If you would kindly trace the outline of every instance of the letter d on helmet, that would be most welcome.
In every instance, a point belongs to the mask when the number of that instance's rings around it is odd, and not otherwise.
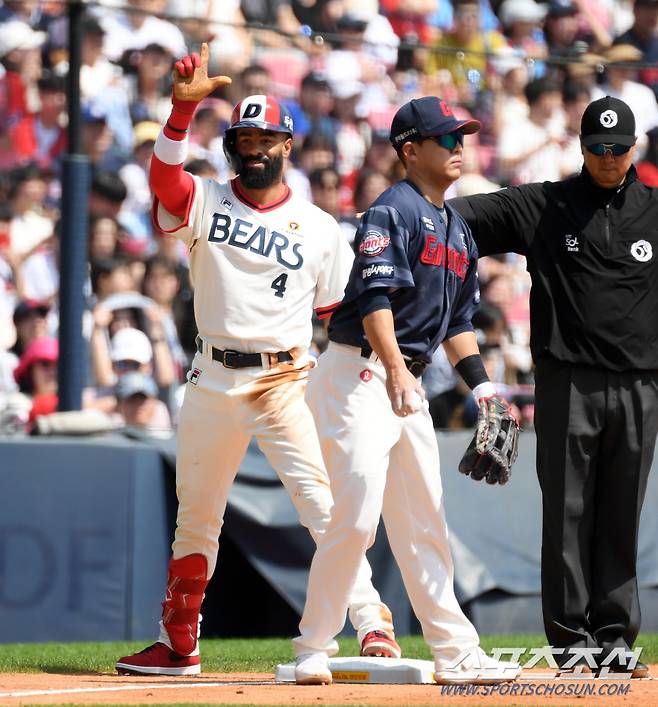
[[[241,166],[241,161],[237,152],[236,143],[236,129],[241,128],[254,128],[286,133],[292,138],[293,132],[293,122],[292,117],[288,109],[272,96],[262,95],[251,95],[244,99],[235,106],[231,118],[231,123],[225,132],[223,147],[227,160],[235,172],[239,174]]]

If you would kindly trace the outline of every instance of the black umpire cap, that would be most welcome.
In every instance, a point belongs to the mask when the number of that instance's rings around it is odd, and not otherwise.
[[[584,145],[588,146],[599,143],[611,144],[615,143],[628,146],[634,145],[636,142],[634,114],[628,105],[621,100],[610,96],[606,96],[590,103],[583,115],[581,123],[581,140]]]

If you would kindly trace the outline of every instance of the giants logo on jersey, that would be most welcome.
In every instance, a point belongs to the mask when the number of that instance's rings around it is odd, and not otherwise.
[[[425,264],[444,268],[455,273],[460,279],[464,280],[469,262],[468,254],[464,251],[460,252],[454,250],[439,242],[436,236],[426,235],[425,245],[422,253],[420,257],[420,261]]]
[[[287,236],[276,231],[268,232],[264,226],[255,227],[252,223],[238,218],[233,222],[228,214],[214,213],[208,237],[210,243],[225,243],[231,246],[247,250],[265,257],[274,257],[279,264],[291,270],[298,270],[304,262],[301,251],[302,243],[291,243]]]
[[[386,236],[374,230],[369,230],[359,245],[359,253],[368,256],[375,256],[380,254],[390,243],[390,237]]]

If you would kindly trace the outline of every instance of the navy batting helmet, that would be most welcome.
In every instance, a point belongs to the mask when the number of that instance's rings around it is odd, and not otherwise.
[[[231,118],[231,123],[225,132],[223,144],[224,153],[235,172],[239,174],[240,162],[236,147],[236,129],[241,128],[255,128],[285,133],[292,137],[293,133],[293,119],[288,109],[272,96],[262,95],[251,95],[239,102],[234,108]]]

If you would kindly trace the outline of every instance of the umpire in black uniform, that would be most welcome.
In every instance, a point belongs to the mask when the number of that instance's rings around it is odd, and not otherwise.
[[[532,354],[536,364],[536,399],[537,469],[543,497],[542,598],[545,632],[550,643],[557,648],[601,648],[594,669],[581,658],[574,669],[585,672],[596,670],[607,657],[612,671],[627,672],[626,662],[615,649],[631,649],[641,626],[636,570],[639,520],[658,429],[658,191],[641,183],[632,164],[636,140],[634,114],[623,101],[608,96],[590,103],[582,118],[580,139],[585,164],[580,174],[562,181],[523,185],[488,194],[451,200],[471,227],[481,256],[510,251],[525,255],[532,282],[530,298]],[[638,661],[631,676],[646,677],[649,669]],[[561,666],[574,658],[566,649],[558,660]]]

